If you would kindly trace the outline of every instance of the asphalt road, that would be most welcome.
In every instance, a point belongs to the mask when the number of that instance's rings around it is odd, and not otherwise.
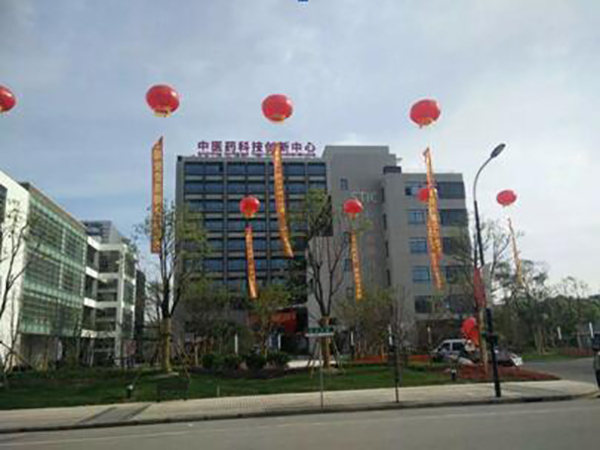
[[[580,359],[572,359],[556,361],[542,362],[525,362],[523,367],[552,374],[557,376],[563,379],[586,382],[596,384],[596,380],[593,368],[593,358],[582,358]],[[600,449],[600,442],[598,446]]]
[[[192,449],[213,450],[307,450],[311,449],[344,450],[394,450],[431,449],[490,450],[525,449],[529,450],[582,449],[600,448],[600,398],[565,402],[449,408],[416,409],[379,412],[282,417],[278,418],[250,419],[73,431],[68,432],[34,433],[0,436],[0,449],[53,449],[72,450],[76,449],[95,450],[101,449],[182,450]]]

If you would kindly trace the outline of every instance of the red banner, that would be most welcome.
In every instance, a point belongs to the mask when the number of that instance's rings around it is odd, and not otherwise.
[[[247,225],[245,229],[246,254],[247,264],[248,291],[250,299],[257,299],[256,271],[255,262],[254,258],[253,241],[253,235],[251,225]]]
[[[162,136],[154,145],[152,149],[152,192],[151,215],[151,253],[156,254],[161,252],[163,212],[163,138]]]
[[[432,271],[435,285],[438,290],[443,289],[443,279],[441,273],[440,264],[442,257],[442,246],[440,230],[440,221],[438,207],[438,197],[436,185],[432,167],[432,161],[429,147],[424,153],[427,170],[427,184],[429,196],[428,201],[428,211],[427,226],[429,251]]]
[[[279,229],[280,237],[283,247],[284,254],[289,258],[293,258],[294,254],[291,246],[287,222],[285,202],[284,177],[283,173],[281,147],[279,143],[276,143],[273,152],[274,178],[275,200]]]
[[[353,272],[355,288],[355,296],[356,300],[361,300],[363,296],[362,282],[358,249],[356,232],[352,229],[351,236],[351,255],[353,268]]]

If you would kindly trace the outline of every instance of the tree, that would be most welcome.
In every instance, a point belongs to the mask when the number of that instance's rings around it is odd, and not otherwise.
[[[349,245],[349,234],[343,231],[349,229],[345,216],[332,205],[330,197],[324,192],[320,190],[310,190],[307,195],[300,211],[291,215],[292,229],[296,228],[305,229],[301,234],[306,243],[306,291],[309,298],[315,301],[318,307],[318,321],[321,326],[329,326],[331,319],[332,309],[334,301],[343,285],[346,274],[344,268],[344,262],[347,257]],[[325,367],[330,367],[329,338],[324,338],[323,347],[323,363]]]
[[[152,268],[148,270],[150,294],[155,301],[155,309],[160,326],[159,339],[161,369],[167,372],[171,371],[172,319],[173,315],[180,303],[194,283],[202,279],[204,258],[209,254],[206,232],[202,223],[202,215],[190,211],[185,208],[178,208],[172,203],[164,206],[161,219],[162,231],[160,238],[160,247],[157,257],[158,261]],[[151,219],[149,215],[144,222],[137,226],[137,240],[144,240],[147,246],[152,238]]]
[[[267,339],[272,334],[276,327],[275,314],[281,309],[289,305],[291,296],[292,295],[281,286],[273,284],[263,288],[256,299],[251,301],[250,309],[253,316],[256,321],[258,338],[262,354],[266,356],[267,352]]]

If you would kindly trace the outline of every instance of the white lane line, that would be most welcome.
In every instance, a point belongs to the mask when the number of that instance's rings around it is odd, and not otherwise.
[[[440,420],[474,418],[479,418],[505,416],[545,414],[563,414],[577,412],[583,412],[600,411],[599,406],[591,407],[558,408],[554,409],[531,409],[520,411],[494,411],[463,413],[457,413],[414,416],[402,416],[367,418],[363,419],[317,422],[298,422],[238,427],[225,427],[205,429],[193,428],[185,430],[147,434],[139,434],[80,438],[4,443],[0,443],[0,447],[16,447],[42,445],[52,445],[91,441],[104,441],[124,439],[150,438],[191,434],[209,433],[235,432],[253,431],[264,429],[299,427],[334,426],[344,425],[363,424],[371,422],[394,422],[422,420]]]

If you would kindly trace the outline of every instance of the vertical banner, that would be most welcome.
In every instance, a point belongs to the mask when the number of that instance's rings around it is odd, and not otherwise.
[[[275,200],[276,208],[278,219],[279,231],[284,253],[288,258],[292,258],[294,254],[291,246],[288,227],[287,223],[285,203],[285,196],[282,161],[281,145],[278,141],[275,145],[273,152],[274,178]]]
[[[163,137],[162,137],[153,145],[152,152],[152,192],[151,215],[151,253],[156,254],[160,253],[161,249],[163,212]]]
[[[254,256],[253,241],[253,236],[252,229],[251,225],[247,225],[245,229],[246,254],[247,264],[247,269],[248,287],[249,295],[252,300],[257,298],[256,271]]]
[[[442,256],[442,247],[440,231],[440,221],[438,207],[438,198],[432,166],[430,150],[429,147],[424,153],[427,170],[428,204],[428,216],[427,221],[428,241],[431,266],[435,287],[440,291],[443,287],[443,279],[441,273],[440,264]]]
[[[522,271],[521,262],[517,246],[516,238],[510,217],[507,217],[512,247],[513,255],[515,266],[516,279],[519,286],[522,286]]]
[[[356,231],[352,230],[351,235],[351,255],[353,268],[353,272],[355,287],[355,296],[356,300],[361,300],[363,295],[361,274],[359,256],[358,251],[357,238]]]

